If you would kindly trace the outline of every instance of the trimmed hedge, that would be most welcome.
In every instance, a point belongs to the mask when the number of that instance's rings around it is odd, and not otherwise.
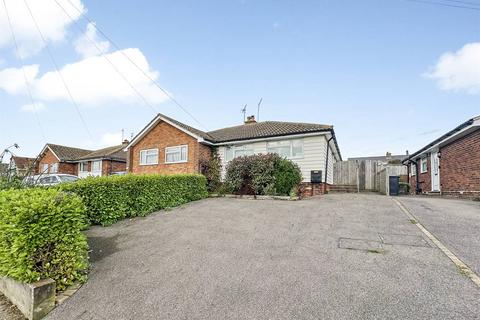
[[[9,277],[27,283],[34,282],[42,279],[51,278],[56,281],[57,290],[62,290],[76,282],[85,281],[88,264],[87,252],[88,248],[86,238],[81,231],[87,226],[85,216],[85,207],[80,198],[75,195],[53,189],[31,188],[27,189],[0,191],[0,275]]]
[[[136,175],[93,177],[82,179],[76,182],[59,186],[63,190],[74,192],[81,197],[87,209],[87,217],[92,224],[110,225],[119,220],[129,217],[143,216],[162,209],[177,206],[192,201],[208,197],[206,178],[202,175],[186,174],[184,175]]]
[[[239,194],[268,195],[288,195],[296,189],[302,180],[301,172],[297,164],[276,154],[259,154],[255,155],[238,157],[230,161],[226,169],[225,185],[228,191]]]

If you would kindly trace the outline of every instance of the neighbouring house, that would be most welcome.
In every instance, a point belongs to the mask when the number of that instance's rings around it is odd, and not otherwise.
[[[97,150],[89,150],[47,143],[37,158],[37,174],[52,173],[59,173],[75,175],[80,177],[95,176],[103,176],[118,172],[126,172],[126,152],[123,150],[128,143],[126,140],[124,144]]]
[[[253,116],[247,118],[246,122],[242,125],[205,132],[187,125],[159,113],[140,133],[136,135],[127,147],[128,157],[127,171],[137,174],[148,173],[170,174],[175,173],[200,173],[202,160],[207,160],[211,158],[213,152],[217,152],[221,160],[223,171],[230,160],[239,156],[263,153],[277,153],[293,161],[299,165],[303,176],[303,185],[309,195],[325,193],[328,185],[333,184],[333,164],[342,159],[332,125],[271,121],[257,122]],[[311,170],[322,170],[322,181],[318,184],[311,184]]]
[[[15,175],[19,177],[22,177],[26,175],[30,172],[36,172],[35,158],[22,157],[16,156],[12,156],[10,159],[10,164],[9,162],[7,171],[8,170],[10,175]]]
[[[376,156],[358,157],[348,158],[348,161],[365,161],[363,160],[371,161],[375,161],[379,163],[386,163],[384,164],[390,163],[394,163],[398,162],[399,163],[408,156],[408,154],[400,155],[392,155],[389,151],[388,153],[387,151],[385,156]]]
[[[401,162],[408,166],[409,181],[412,192],[421,193],[429,193],[469,198],[480,199],[480,115],[463,123],[409,156]]]

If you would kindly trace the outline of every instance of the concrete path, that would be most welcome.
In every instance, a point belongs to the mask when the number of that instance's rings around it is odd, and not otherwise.
[[[107,228],[95,227],[88,232],[92,250],[91,256],[93,260],[89,281],[71,298],[51,313],[47,319],[480,319],[480,290],[467,278],[460,273],[452,262],[439,250],[433,246],[390,198],[376,195],[339,195],[296,202],[240,200],[234,199],[207,199],[165,212],[160,212],[144,218],[123,221]]]

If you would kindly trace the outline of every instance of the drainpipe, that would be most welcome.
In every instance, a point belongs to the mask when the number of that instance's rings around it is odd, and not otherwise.
[[[327,149],[326,158],[325,175],[325,184],[324,186],[326,192],[327,183],[328,179],[328,171],[329,157],[330,145],[330,141],[333,140],[334,136],[332,135],[327,141]]]

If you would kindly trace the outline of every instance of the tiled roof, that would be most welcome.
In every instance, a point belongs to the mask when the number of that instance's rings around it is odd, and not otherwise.
[[[211,140],[209,135],[205,132],[195,128],[187,125],[183,123],[164,115],[159,113],[158,115],[163,118],[164,118],[178,126],[190,132],[203,138],[207,140]],[[157,119],[155,118],[153,121],[154,121]]]
[[[34,163],[36,159],[35,158],[21,157],[17,156],[13,156],[12,159],[15,164],[16,168],[21,169],[29,169]]]
[[[331,130],[333,127],[329,125],[304,123],[269,121],[252,123],[211,131],[207,133],[210,138],[209,140],[213,142],[224,142],[253,139],[298,134],[326,131]]]
[[[77,160],[100,159],[109,159],[121,161],[126,161],[126,158],[127,154],[124,150],[124,149],[126,145],[121,144],[123,145],[119,145],[96,150],[76,159]]]
[[[83,149],[64,146],[60,145],[52,144],[47,144],[47,145],[55,154],[59,159],[61,161],[72,161],[78,159],[78,158],[86,155],[87,154],[92,152],[92,150],[87,150]]]

